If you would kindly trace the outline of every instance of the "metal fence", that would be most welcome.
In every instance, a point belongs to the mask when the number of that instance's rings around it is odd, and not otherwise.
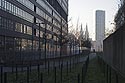
[[[119,28],[116,32],[112,34],[107,38],[104,40],[104,53],[103,57],[105,62],[114,69],[118,72],[123,76],[125,77],[125,28],[124,27],[120,27],[122,28]]]
[[[9,67],[5,67],[4,65],[0,65],[0,83],[70,83],[68,82],[75,83],[83,83],[85,82],[85,78],[89,62],[89,56],[83,57],[85,56],[78,57],[78,61],[76,56],[75,56],[71,58],[65,58],[61,61],[63,61],[59,67],[58,61],[59,62],[58,60],[54,60],[50,61],[52,60],[47,61],[47,68],[44,68],[43,65],[39,65],[39,64],[35,66],[28,65],[24,67],[25,66],[21,66],[17,65]]]

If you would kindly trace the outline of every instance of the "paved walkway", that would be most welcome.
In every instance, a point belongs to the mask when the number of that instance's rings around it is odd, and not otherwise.
[[[86,83],[105,83],[105,78],[103,73],[102,72],[98,63],[98,60],[96,54],[90,54],[90,59],[87,72],[86,77]]]

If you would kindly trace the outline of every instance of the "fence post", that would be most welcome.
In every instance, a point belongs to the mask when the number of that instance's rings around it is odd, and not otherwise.
[[[80,74],[78,74],[78,83],[80,83]]]
[[[71,56],[70,58],[70,73],[71,71]]]
[[[62,83],[62,74],[63,64],[61,64],[61,83]]]
[[[1,83],[3,82],[3,67],[1,65]]]
[[[27,83],[29,83],[29,67],[27,67]]]
[[[41,71],[41,81],[40,79],[41,82],[39,83],[43,83],[43,75]]]
[[[118,76],[117,72],[116,75],[116,83],[119,83]]]
[[[82,82],[80,83],[83,83],[83,71],[84,67],[82,67]]]
[[[48,62],[48,75],[49,73],[49,60]]]
[[[68,60],[67,62],[67,76],[68,74]]]
[[[31,60],[30,62],[30,67],[29,70],[31,74]]]
[[[106,76],[105,73],[106,68],[105,70],[106,67],[104,66],[106,65],[104,61],[103,60],[104,72],[104,77]]]
[[[56,66],[55,68],[55,83],[56,83]]]
[[[109,75],[109,83],[111,83],[111,68],[110,66]]]
[[[7,72],[4,72],[4,83],[7,83]]]
[[[17,64],[16,67],[16,82],[18,79],[18,73]]]
[[[12,74],[14,71],[14,67],[13,69],[14,65],[13,60],[12,62]]]
[[[40,75],[39,77],[40,73],[40,65],[38,63],[37,69],[38,77],[38,81],[39,83],[39,79]]]
[[[107,67],[107,75],[106,73],[107,77],[106,75],[107,81],[107,83],[108,83],[108,64]]]

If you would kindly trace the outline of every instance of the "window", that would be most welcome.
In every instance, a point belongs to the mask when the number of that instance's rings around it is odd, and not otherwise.
[[[2,17],[0,17],[0,29],[2,25]]]
[[[27,40],[26,39],[22,39],[22,41],[21,46],[23,51],[26,50],[27,50]]]
[[[11,3],[8,3],[8,7],[10,14],[11,12]]]
[[[39,42],[34,40],[33,43],[33,50],[36,50],[37,51],[39,47]]]
[[[16,22],[15,31],[22,32],[22,24],[18,23],[17,24]]]
[[[7,8],[7,1],[5,0],[4,5],[5,3],[4,7],[6,11]]]
[[[15,50],[18,51],[21,49],[21,39],[17,38],[15,38]]]
[[[6,1],[7,7],[8,12],[9,10],[9,5],[11,5],[7,2]]]
[[[43,32],[41,30],[40,32],[40,36],[42,39],[43,35]]]
[[[1,17],[1,28],[4,28],[4,19],[5,18]]]
[[[0,9],[1,7],[2,0],[0,0]]]
[[[14,47],[14,38],[8,37],[6,37],[6,42],[5,40],[6,47],[6,51],[13,51]]]
[[[40,30],[36,29],[36,36],[39,37],[39,31]]]
[[[24,25],[24,32],[26,35],[27,31],[27,27],[28,26]]]
[[[19,2],[29,8],[33,11],[34,9],[34,4],[33,4],[28,0],[16,0]]]
[[[5,6],[5,0],[2,0],[1,2],[1,6],[3,10]]]
[[[5,43],[4,38],[3,36],[0,36],[0,52],[4,51],[5,46],[3,45],[5,45],[4,41]]]
[[[9,20],[7,18],[6,23],[6,28],[9,29],[10,29],[9,24]]]
[[[32,50],[32,41],[30,40],[28,40],[27,48],[28,50]]]
[[[13,29],[14,25],[14,22],[11,20],[9,20],[9,22],[8,26],[10,30],[14,30],[14,27]]]
[[[6,19],[2,17],[2,21],[1,19],[2,23],[1,21],[2,28],[6,28]]]
[[[32,35],[32,28],[28,26],[27,27],[27,34]]]

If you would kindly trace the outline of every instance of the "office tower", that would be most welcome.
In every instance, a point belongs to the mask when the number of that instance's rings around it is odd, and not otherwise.
[[[68,26],[67,22],[68,16],[68,0],[0,0],[0,62],[10,62],[27,61],[38,60],[46,58],[52,58],[60,56],[60,52],[63,41],[65,41],[65,36],[67,35],[68,31]]]
[[[105,37],[105,11],[99,10],[97,10],[96,13],[96,22],[95,20],[96,24],[95,27],[96,25],[96,51],[103,51],[103,41]]]

